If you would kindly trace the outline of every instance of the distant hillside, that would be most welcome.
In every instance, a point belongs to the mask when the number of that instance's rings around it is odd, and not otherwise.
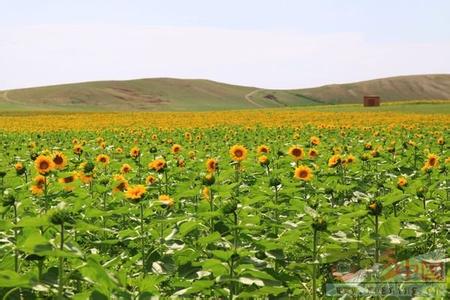
[[[291,90],[274,90],[226,84],[207,80],[189,79],[156,78],[121,81],[104,81],[68,84],[42,87],[0,91],[0,110],[53,110],[86,111],[143,111],[176,111],[241,109],[252,108],[305,106],[327,104],[354,103],[360,103],[364,95],[374,94],[380,95],[383,101],[401,101],[430,99],[450,100],[450,75],[414,75],[379,79],[346,84],[337,84],[311,88]]]

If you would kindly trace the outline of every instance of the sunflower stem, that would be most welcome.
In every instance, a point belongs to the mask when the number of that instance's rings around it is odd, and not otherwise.
[[[145,248],[144,229],[144,207],[142,203],[140,203],[140,221],[141,247],[142,265],[142,270],[144,279],[146,276],[145,257]]]
[[[211,233],[214,232],[214,219],[212,215],[212,213],[214,210],[214,206],[212,190],[210,188],[209,190],[209,196],[210,208],[211,214],[210,223]]]
[[[18,228],[15,227],[14,230],[14,253],[14,260],[15,272],[18,273],[19,271],[19,253],[17,247],[18,232]],[[15,203],[13,204],[14,216],[14,222],[15,226],[18,222],[18,220],[17,207]]]
[[[168,192],[168,186],[169,188],[168,179],[168,173],[165,169],[164,171],[165,181],[165,193],[167,196]]]
[[[375,249],[375,263],[378,264],[379,262],[379,232],[378,234],[379,228],[379,219],[377,213],[375,216]]]
[[[313,300],[316,300],[317,298],[317,244],[318,232],[314,227],[313,232],[313,267],[312,286],[312,292]]]
[[[58,299],[63,299],[64,276],[64,257],[60,256],[62,257],[59,257],[59,271],[58,290]],[[64,222],[62,222],[60,228],[60,250],[63,251],[64,249]]]

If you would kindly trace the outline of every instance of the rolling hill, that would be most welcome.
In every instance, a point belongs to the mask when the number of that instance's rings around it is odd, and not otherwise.
[[[214,110],[303,106],[327,104],[361,103],[363,95],[374,94],[380,95],[383,101],[436,100],[450,100],[450,74],[441,74],[437,75],[418,75],[394,77],[344,84],[335,84],[312,88],[285,90],[276,90],[233,85],[208,80],[194,79],[154,78],[123,81],[100,81],[0,91],[0,110],[47,110],[80,111],[175,111],[197,110],[199,111]]]

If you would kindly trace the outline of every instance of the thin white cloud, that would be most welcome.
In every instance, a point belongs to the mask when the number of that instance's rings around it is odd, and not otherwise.
[[[231,83],[274,88],[291,88],[315,86],[329,83],[348,82],[394,75],[428,73],[450,73],[450,42],[429,44],[409,43],[372,43],[369,37],[356,32],[322,35],[311,35],[300,32],[235,30],[211,28],[112,26],[96,25],[46,25],[23,27],[0,28],[0,89],[4,89],[82,81],[155,77],[205,78]]]

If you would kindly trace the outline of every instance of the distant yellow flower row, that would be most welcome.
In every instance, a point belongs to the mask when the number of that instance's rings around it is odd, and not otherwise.
[[[0,130],[9,131],[44,131],[67,130],[95,130],[119,128],[129,128],[133,129],[146,128],[160,128],[164,129],[175,128],[200,128],[222,126],[241,126],[252,127],[256,126],[273,127],[285,126],[290,127],[301,127],[307,125],[311,125],[327,127],[351,126],[362,127],[385,125],[383,126],[402,125],[409,126],[434,125],[447,127],[450,123],[450,114],[410,114],[391,112],[319,112],[295,110],[247,110],[245,111],[210,112],[147,112],[105,113],[52,113],[8,114],[0,115]]]

